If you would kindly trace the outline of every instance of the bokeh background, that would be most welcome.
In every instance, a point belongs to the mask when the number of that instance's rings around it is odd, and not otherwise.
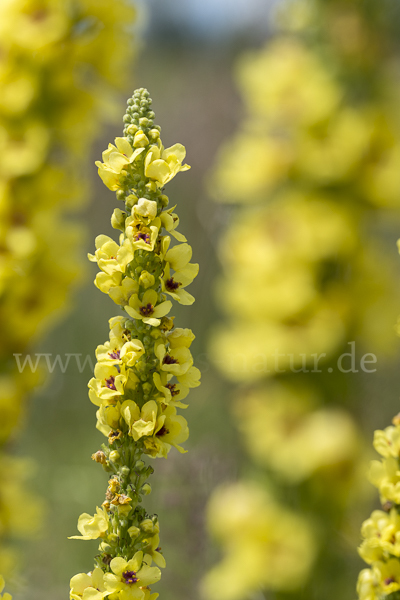
[[[236,380],[216,367],[212,339],[222,322],[231,323],[215,286],[225,268],[229,271],[229,259],[219,250],[226,231],[245,214],[228,198],[218,203],[218,188],[213,175],[220,160],[220,149],[238,130],[250,111],[236,78],[238,60],[248,51],[262,49],[277,33],[277,21],[290,37],[300,35],[303,17],[277,19],[283,3],[278,0],[203,1],[195,0],[145,0],[137,3],[138,17],[133,35],[138,48],[114,103],[112,124],[100,126],[84,167],[90,201],[78,219],[86,231],[78,259],[86,265],[86,253],[93,251],[95,235],[112,233],[110,218],[115,198],[99,180],[94,162],[108,143],[121,133],[122,126],[114,116],[123,114],[126,99],[136,87],[148,87],[165,145],[181,142],[187,149],[187,160],[192,169],[169,184],[168,195],[180,214],[181,228],[193,247],[194,260],[200,263],[200,273],[191,290],[197,299],[193,307],[179,307],[177,323],[194,331],[193,357],[203,374],[202,387],[192,390],[186,416],[191,430],[187,455],[170,454],[168,460],[157,465],[147,506],[160,517],[163,550],[168,565],[157,588],[163,600],[201,599],[201,580],[221,559],[221,548],[212,538],[206,526],[207,503],[215,488],[224,483],[253,478],[267,489],[275,488],[281,501],[299,513],[319,512],[319,505],[306,504],[310,489],[299,491],[286,483],[270,483],[267,472],[257,467],[238,428],[233,409],[250,390],[253,382]],[[97,543],[66,540],[76,533],[77,517],[83,512],[92,513],[103,498],[106,475],[89,457],[102,444],[102,435],[95,430],[95,407],[87,400],[87,382],[92,375],[90,364],[80,371],[73,357],[64,373],[57,366],[33,392],[19,432],[9,446],[13,454],[32,457],[31,486],[44,501],[44,522],[37,537],[21,543],[23,583],[15,593],[16,600],[61,600],[67,597],[70,576],[90,569]],[[369,307],[372,321],[383,314],[378,344],[373,336],[357,350],[357,356],[369,352],[377,355],[377,368],[375,373],[333,373],[323,385],[327,395],[322,404],[333,402],[349,409],[367,448],[374,429],[386,426],[399,408],[400,383],[398,373],[400,349],[395,330],[396,316],[400,311],[400,265],[395,244],[400,232],[400,185],[389,208],[366,209],[357,225],[358,247],[368,246],[372,239],[379,250],[376,269],[363,269],[360,287],[354,286],[354,266],[340,282],[351,297],[353,314]],[[330,568],[314,568],[308,582],[295,591],[274,591],[249,588],[243,600],[331,598],[327,590],[335,577],[341,583],[331,597],[356,598],[355,582],[362,563],[356,552],[359,526],[379,500],[363,478],[369,453],[364,448],[358,455],[360,474],[348,485],[359,486],[346,496],[346,513],[337,528],[333,525],[321,543],[339,548]],[[30,351],[62,356],[63,362],[68,353],[94,357],[94,348],[108,337],[108,319],[118,313],[107,298],[94,287],[95,268],[89,263],[72,298],[69,314],[44,338],[31,347]],[[306,43],[346,89],[346,98],[368,97],[372,105],[380,97],[369,90],[377,83],[374,77],[389,65],[394,103],[399,91],[399,57],[396,46],[400,25],[400,12],[395,2],[380,2],[378,36],[373,41],[382,52],[373,53],[363,75],[366,79],[354,77],[363,70],[356,61],[346,73],[337,74],[328,50],[328,30],[311,23]],[[383,128],[400,140],[396,112],[390,103],[378,108]],[[337,348],[338,355],[359,334],[350,328]],[[338,183],[323,184],[346,206]],[[273,194],[268,191],[257,196],[259,205],[267,205]],[[389,286],[378,287],[376,276],[386,272]],[[348,200],[359,219],[360,198]],[[258,153],[242,164],[257,168]],[[281,178],[296,182],[299,176],[287,174]],[[334,475],[324,480],[326,486],[335,485]],[[244,310],[253,303],[250,288]],[[372,25],[377,15],[367,8]],[[348,8],[358,2],[336,2]],[[351,130],[343,148],[354,139]],[[269,77],[268,71],[259,74],[262,81]],[[217,589],[213,596],[224,598],[223,592]],[[292,16],[297,9],[295,4],[287,10]],[[324,519],[336,520],[327,510]],[[351,172],[346,185],[352,190]],[[268,414],[264,428],[268,433]],[[350,28],[350,37],[357,34]]]

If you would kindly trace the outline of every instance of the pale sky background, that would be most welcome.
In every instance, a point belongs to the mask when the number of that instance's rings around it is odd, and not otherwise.
[[[207,39],[222,40],[234,34],[239,34],[254,31],[255,36],[267,30],[271,12],[279,0],[140,0],[141,7],[150,14],[143,19],[149,21],[158,31],[164,27],[185,36],[190,35]]]

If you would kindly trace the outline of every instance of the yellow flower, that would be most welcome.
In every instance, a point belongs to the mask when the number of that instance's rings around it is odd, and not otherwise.
[[[162,225],[167,231],[169,233],[176,239],[180,242],[186,242],[186,237],[182,234],[176,231],[176,229],[179,225],[179,219],[178,215],[173,212],[175,207],[171,207],[173,208],[163,211],[160,215]]]
[[[380,600],[381,596],[381,589],[379,583],[379,578],[378,573],[376,569],[365,569],[360,572],[358,579],[357,586],[357,592],[360,600]]]
[[[158,187],[162,187],[172,179],[178,172],[190,169],[190,165],[181,165],[186,155],[186,151],[183,145],[179,144],[175,144],[169,148],[165,149],[156,145],[151,145],[146,154],[145,163],[145,176],[157,182]]]
[[[208,509],[208,520],[211,531],[223,546],[223,560],[209,572],[203,582],[203,594],[205,598],[223,600],[238,600],[245,597],[253,590],[265,589],[290,592],[305,582],[309,574],[315,556],[315,541],[311,528],[305,520],[274,502],[260,486],[249,482],[220,488],[215,492]]]
[[[376,451],[384,457],[388,457],[390,456],[396,458],[400,458],[400,426],[390,426],[383,430],[376,430],[374,433],[374,438],[373,445]]]
[[[379,490],[382,502],[392,501],[400,505],[400,472],[399,461],[395,458],[390,456],[382,461],[372,461],[369,474],[369,478],[372,484],[376,486]]]
[[[176,408],[171,405],[164,407],[162,414],[158,417],[153,437],[144,439],[145,452],[152,457],[164,457],[166,458],[172,446],[176,448],[181,453],[187,452],[179,445],[188,439],[189,431],[186,419],[180,415],[176,415]]]
[[[96,513],[94,516],[84,513],[78,518],[78,529],[82,535],[80,536],[73,536],[68,539],[88,540],[97,539],[100,537],[104,537],[108,529],[109,520],[107,513],[104,509],[96,508]]]
[[[133,258],[133,253],[131,245],[128,240],[123,241],[122,245],[120,246],[111,238],[106,235],[98,235],[95,242],[96,244],[96,250],[95,254],[88,254],[88,257],[91,262],[96,262],[101,270],[109,275],[113,275],[117,271],[125,272],[126,266]]]
[[[129,303],[131,296],[139,292],[139,286],[137,282],[129,277],[125,277],[121,283],[121,279],[117,279],[117,281],[114,285],[114,280],[107,289],[107,292],[112,300],[117,304],[123,306]],[[104,287],[99,289],[104,292],[106,288]]]
[[[106,589],[104,583],[104,574],[102,570],[97,567],[89,574],[80,573],[74,576],[70,581],[70,600],[102,600],[110,594]]]
[[[157,202],[153,201],[143,198],[139,198],[137,202],[133,207],[132,211],[135,216],[146,223],[153,221],[157,216]]]
[[[181,400],[187,396],[189,392],[189,386],[186,386],[180,383],[169,383],[173,376],[164,372],[160,374],[156,372],[153,375],[154,383],[157,389],[162,395],[161,401],[166,404],[170,404],[173,406],[177,406],[181,408],[187,408],[188,405],[181,403]]]
[[[132,295],[129,301],[129,305],[125,306],[125,310],[132,318],[141,320],[146,324],[151,325],[155,327],[159,326],[161,322],[161,318],[168,314],[172,307],[172,303],[169,301],[164,301],[158,304],[157,304],[159,296],[154,289],[148,289],[144,293],[141,301],[136,293]]]
[[[7,593],[2,594],[3,591],[5,587],[5,583],[4,579],[2,575],[0,575],[0,600],[12,600],[12,598],[11,594]]]
[[[99,175],[104,183],[109,189],[114,191],[119,189],[121,186],[121,181],[123,178],[123,170],[133,163],[138,156],[143,152],[144,148],[140,148],[133,150],[126,138],[115,138],[115,145],[109,144],[108,149],[103,152],[102,156],[103,162],[97,161],[95,163],[98,168]]]
[[[125,343],[122,347],[120,353],[120,357],[123,362],[129,367],[134,365],[145,352],[143,344],[140,339],[135,339]]]
[[[164,345],[161,343],[156,346],[156,354],[160,361],[161,367],[162,370],[170,373],[178,377],[184,375],[190,368],[193,364],[193,358],[189,349],[184,346],[173,348],[171,348],[167,351]]]
[[[144,591],[140,588],[144,588],[158,581],[161,577],[161,571],[156,567],[150,567],[152,561],[151,556],[147,554],[143,556],[143,552],[138,551],[131,560],[127,561],[120,557],[116,557],[111,561],[110,566],[112,573],[105,573],[104,578],[105,586],[108,592],[114,594],[118,593],[119,600],[144,600]]]
[[[166,562],[164,556],[160,552],[161,548],[159,547],[160,541],[159,535],[157,534],[152,536],[149,540],[144,540],[145,545],[143,550],[145,553],[150,555],[152,559],[159,567],[164,568],[166,567]]]
[[[134,401],[128,400],[121,405],[121,414],[125,421],[129,427],[129,433],[135,441],[139,440],[142,436],[151,436],[155,428],[156,424],[158,410],[157,403],[153,400],[149,401],[142,406],[141,410],[139,407]]]
[[[120,396],[124,395],[124,387],[127,377],[117,365],[109,364],[102,362],[98,362],[95,366],[95,377],[90,380],[88,384],[89,390],[89,398],[95,405],[108,404],[116,402]]]
[[[175,328],[174,330],[168,333],[167,337],[170,348],[186,347],[189,348],[194,340],[195,336],[191,330],[187,328],[186,329],[180,328]]]
[[[127,218],[125,224],[125,231],[126,235],[130,241],[133,250],[144,250],[148,252],[153,251],[161,225],[161,219],[157,217],[152,221],[145,223],[134,215]]]
[[[120,403],[117,403],[117,405],[107,405],[101,404],[96,414],[97,422],[96,427],[103,435],[108,436],[111,432],[113,430],[117,429],[119,425],[120,413]]]
[[[389,514],[379,510],[373,511],[370,518],[363,522],[361,532],[364,540],[359,550],[360,555],[369,565],[378,560],[383,560],[383,553],[400,557],[400,517],[395,509],[392,509]]]
[[[293,483],[306,479],[318,472],[346,464],[358,458],[360,450],[360,442],[352,420],[342,409],[331,407],[317,409],[317,399],[311,389],[276,384],[240,397],[240,401],[235,403],[235,412],[239,429],[243,435],[246,446],[250,454],[258,463],[271,469],[285,479]]]
[[[382,591],[384,594],[388,595],[399,590],[400,590],[400,564],[399,560],[394,558],[390,558],[387,562],[377,562],[375,565],[376,570],[380,577],[380,583]]]

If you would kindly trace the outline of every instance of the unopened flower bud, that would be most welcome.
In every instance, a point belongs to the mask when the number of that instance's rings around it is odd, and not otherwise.
[[[137,195],[131,194],[126,198],[126,204],[127,208],[132,208],[138,201]]]
[[[111,450],[109,457],[111,461],[115,463],[119,461],[120,457],[120,453],[118,451],[114,450],[112,452]]]
[[[99,547],[99,550],[103,552],[107,553],[107,554],[112,552],[112,548],[111,547],[108,543],[104,542],[102,542]]]
[[[135,148],[144,147],[148,145],[149,144],[149,140],[147,136],[145,135],[143,131],[139,130],[135,135],[134,138],[134,142],[133,144]]]
[[[140,530],[139,528],[135,526],[131,526],[127,531],[131,538],[135,538],[140,534]]]
[[[118,534],[112,533],[108,535],[107,539],[109,544],[113,546],[117,545],[119,540]]]
[[[141,491],[142,494],[147,496],[148,495],[151,493],[152,489],[150,485],[150,484],[147,483],[142,486]]]
[[[144,270],[143,270],[139,278],[139,285],[145,288],[146,289],[154,285],[155,281],[155,279],[153,275],[148,272]]]
[[[152,141],[154,141],[158,140],[160,136],[160,133],[157,129],[153,128],[148,133],[148,135]]]
[[[152,533],[154,528],[154,525],[151,519],[144,519],[140,524],[140,529],[145,532],[148,533]]]
[[[127,128],[126,130],[129,135],[135,135],[135,134],[138,130],[138,126],[134,124],[130,124]]]
[[[124,231],[125,227],[126,213],[120,209],[116,208],[113,213],[111,219],[111,224],[114,229],[118,229],[119,230]]]

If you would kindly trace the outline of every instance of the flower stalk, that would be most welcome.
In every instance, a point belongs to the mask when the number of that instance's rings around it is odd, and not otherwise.
[[[189,165],[182,165],[186,152],[180,143],[164,150],[160,137],[160,127],[154,124],[154,114],[147,89],[138,89],[129,101],[124,121],[124,136],[116,139],[103,154],[103,161],[97,161],[100,177],[109,189],[115,191],[118,200],[125,202],[125,210],[115,208],[111,221],[113,227],[121,232],[118,243],[103,234],[96,238],[96,251],[88,258],[99,265],[100,270],[94,284],[124,310],[125,316],[111,317],[109,340],[97,348],[94,376],[89,383],[89,398],[97,407],[97,427],[109,440],[91,457],[110,474],[104,502],[94,516],[83,514],[78,520],[79,539],[100,539],[99,552],[95,559],[95,568],[89,575],[79,574],[71,579],[71,600],[108,597],[112,600],[155,599],[159,594],[151,594],[150,586],[160,579],[165,562],[159,543],[159,525],[157,515],[148,515],[142,504],[143,498],[152,492],[148,479],[155,469],[142,459],[167,457],[172,447],[183,453],[182,443],[187,440],[189,433],[186,419],[177,412],[188,405],[182,403],[191,388],[200,385],[200,372],[194,365],[189,348],[195,337],[190,329],[174,328],[174,317],[170,315],[173,300],[186,305],[192,304],[195,300],[185,289],[198,273],[198,265],[190,262],[192,251],[184,236],[176,230],[179,220],[162,189],[178,172],[189,170]],[[171,235],[178,243],[171,248]]]

